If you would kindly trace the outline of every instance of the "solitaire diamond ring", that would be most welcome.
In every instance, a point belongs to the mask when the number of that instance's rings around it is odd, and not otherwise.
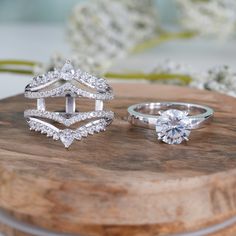
[[[191,130],[201,127],[208,122],[213,115],[213,111],[210,107],[195,104],[174,102],[162,102],[158,103],[145,103],[133,105],[128,108],[129,122],[134,125],[152,129],[155,129],[157,134],[158,139],[168,144],[180,144],[183,140],[188,141]]]
[[[113,99],[113,94],[112,89],[108,84],[105,79],[96,77],[80,70],[81,69],[75,70],[70,61],[66,61],[62,68],[56,69],[45,74],[33,78],[30,84],[27,85],[25,89],[25,98],[37,99],[37,109],[32,109],[24,111],[24,115],[28,123],[31,130],[38,131],[56,140],[60,139],[66,148],[70,146],[74,140],[80,140],[84,137],[105,130],[106,126],[110,125],[114,117],[114,113],[111,111],[107,111],[103,110],[103,101]],[[45,97],[65,97],[66,101],[65,111],[61,112],[50,111],[46,110]],[[83,98],[87,98],[91,100],[95,100],[95,109],[91,111],[85,111],[81,112],[76,110],[76,98]],[[83,125],[75,129],[67,128],[79,122],[83,122]],[[59,127],[54,125],[55,121],[58,123]],[[60,128],[63,124],[66,128],[64,129]]]

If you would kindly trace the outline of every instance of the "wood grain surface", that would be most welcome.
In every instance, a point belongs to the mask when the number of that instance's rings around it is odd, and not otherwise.
[[[117,98],[106,105],[116,113],[116,118],[111,126],[104,133],[96,134],[79,142],[74,142],[68,152],[59,141],[54,141],[39,133],[30,132],[22,114],[25,109],[35,107],[35,100],[27,100],[21,95],[2,100],[0,106],[0,207],[19,220],[51,230],[70,233],[81,233],[86,235],[139,236],[159,235],[196,230],[221,222],[228,219],[236,214],[236,99],[223,95],[211,92],[171,86],[143,84],[112,84]],[[127,121],[127,107],[132,104],[147,101],[176,101],[196,103],[212,107],[215,111],[213,122],[206,127],[202,129],[192,131],[189,142],[179,145],[168,145],[157,141],[154,131],[130,126]],[[62,109],[65,100],[57,99],[46,99],[48,110]],[[91,102],[78,100],[76,105],[82,110],[90,110]],[[236,230],[233,226],[232,235],[236,235]]]

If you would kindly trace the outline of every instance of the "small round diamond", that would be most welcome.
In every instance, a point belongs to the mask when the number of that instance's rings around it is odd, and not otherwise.
[[[190,120],[188,116],[187,112],[174,109],[169,109],[171,110],[164,111],[160,113],[160,115],[157,120],[156,126],[156,130],[158,137],[159,140],[161,140],[166,143],[171,144],[180,144],[183,140],[188,140],[188,136],[190,135],[190,130],[189,128]]]

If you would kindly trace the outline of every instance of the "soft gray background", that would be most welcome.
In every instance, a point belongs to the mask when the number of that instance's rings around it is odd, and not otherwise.
[[[66,38],[66,34],[65,30],[67,19],[73,5],[85,0],[0,0],[0,59],[22,59],[33,60],[47,63],[53,53],[58,52],[69,56],[70,48]],[[124,61],[120,61],[110,70],[117,71],[134,71],[141,70],[145,71],[150,70],[159,62],[168,59],[182,63],[189,64],[197,70],[201,71],[206,70],[210,67],[223,64],[230,65],[236,72],[236,42],[232,40],[221,41],[217,40],[195,39],[190,40],[178,40],[162,44],[158,47],[144,54],[134,57],[130,57]],[[20,93],[24,91],[24,87],[29,81],[31,77],[8,74],[0,74],[0,79],[4,85],[0,89],[0,98]],[[173,0],[156,0],[162,22],[169,25],[176,24],[178,16],[178,12]]]
[[[85,0],[0,0],[0,23],[24,23],[28,22],[35,23],[64,23],[69,14],[72,7],[76,4],[80,2],[87,1]],[[159,9],[161,19],[166,22],[170,24],[176,22],[177,12],[176,7],[173,0],[156,0],[156,4]]]
[[[65,20],[69,13],[71,8],[77,3],[83,0],[0,0],[0,23],[24,23],[28,22],[35,23],[64,23]]]

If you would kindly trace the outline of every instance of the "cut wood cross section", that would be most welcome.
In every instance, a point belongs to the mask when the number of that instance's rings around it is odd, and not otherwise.
[[[35,226],[54,231],[86,235],[137,236],[154,236],[199,230],[209,226],[216,225],[236,215],[236,99],[216,93],[180,87],[129,83],[112,85],[117,98],[107,104],[110,109],[115,112],[115,120],[107,131],[90,139],[84,139],[80,142],[75,144],[67,151],[59,143],[37,133],[29,131],[23,115],[23,111],[32,107],[35,102],[25,98],[21,95],[2,100],[0,104],[0,207],[5,210],[16,219]],[[215,111],[214,119],[208,126],[193,132],[188,143],[177,145],[169,145],[159,142],[156,137],[155,131],[136,127],[131,127],[127,121],[127,107],[133,104],[154,101],[174,101],[195,103],[212,107]],[[217,236],[236,236],[236,226],[230,227],[212,235]],[[48,99],[47,104],[49,109],[55,106],[55,100]],[[63,99],[56,99],[56,107],[64,103]],[[23,236],[12,229],[10,235]],[[85,108],[88,104],[84,101],[80,105],[81,109]],[[10,232],[9,227],[5,226],[3,230]]]

